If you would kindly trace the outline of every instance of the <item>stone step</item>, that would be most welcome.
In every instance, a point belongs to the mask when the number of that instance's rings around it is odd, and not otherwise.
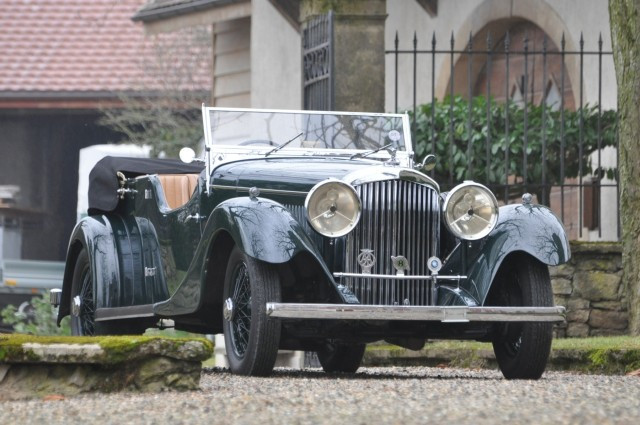
[[[169,390],[181,391],[198,389],[203,360],[210,358],[213,352],[213,344],[205,339],[169,338],[146,336],[62,337],[42,337],[14,334],[0,335],[0,400],[6,400],[42,397],[53,393],[66,396],[95,391],[104,392],[124,391],[153,392]]]

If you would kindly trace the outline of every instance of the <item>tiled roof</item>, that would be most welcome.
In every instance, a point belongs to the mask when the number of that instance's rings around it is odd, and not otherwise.
[[[0,0],[0,98],[32,97],[45,93],[51,96],[70,94],[89,96],[135,90],[147,76],[143,71],[143,59],[149,57],[151,40],[144,37],[143,24],[132,22],[131,17],[144,4],[144,0]]]

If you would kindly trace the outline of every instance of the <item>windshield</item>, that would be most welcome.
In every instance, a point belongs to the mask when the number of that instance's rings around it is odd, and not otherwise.
[[[210,129],[210,142],[213,149],[225,146],[238,148],[243,147],[251,151],[258,149],[267,152],[286,143],[280,153],[290,150],[323,151],[345,150],[353,152],[374,150],[389,145],[399,152],[410,150],[410,140],[408,134],[408,121],[406,115],[394,114],[359,114],[326,112],[284,111],[265,111],[207,108]]]

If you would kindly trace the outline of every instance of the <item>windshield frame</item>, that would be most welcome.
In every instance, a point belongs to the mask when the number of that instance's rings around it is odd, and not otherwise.
[[[216,154],[230,154],[235,157],[237,155],[263,157],[276,146],[245,146],[218,144],[212,144],[212,132],[206,130],[211,128],[210,119],[212,113],[226,112],[247,113],[264,113],[310,115],[331,115],[354,116],[381,117],[398,118],[402,120],[403,140],[405,150],[398,150],[395,157],[402,165],[411,166],[413,155],[413,148],[408,114],[398,114],[355,112],[296,110],[272,109],[240,108],[208,107],[203,104],[202,108],[204,132],[205,148]],[[350,157],[358,153],[365,153],[371,151],[366,149],[337,149],[302,147],[291,147],[287,146],[266,157],[287,156],[346,156]],[[392,157],[385,149],[366,157],[369,159],[387,160]],[[277,143],[284,143],[288,140],[276,141]]]

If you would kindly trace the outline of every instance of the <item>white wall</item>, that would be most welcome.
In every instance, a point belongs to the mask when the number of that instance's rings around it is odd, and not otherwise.
[[[608,7],[608,2],[601,0],[570,0],[556,1],[534,0],[462,0],[438,2],[438,15],[432,18],[415,0],[387,0],[387,11],[389,15],[386,22],[385,43],[387,51],[393,49],[396,30],[400,40],[399,49],[413,49],[412,42],[415,30],[418,38],[418,49],[431,49],[431,42],[434,31],[437,39],[437,49],[449,49],[452,32],[456,40],[455,49],[463,49],[471,32],[476,33],[488,23],[497,19],[515,17],[528,19],[543,29],[559,47],[563,31],[565,33],[567,50],[578,50],[580,33],[584,32],[585,50],[597,50],[599,32],[603,39],[603,50],[610,51],[611,47]],[[584,55],[584,103],[595,104],[598,100],[598,55]],[[617,95],[613,59],[611,55],[603,57],[602,82],[603,80],[602,105],[605,109],[615,108]],[[399,69],[406,71],[400,74],[399,93],[399,105],[401,109],[413,105],[412,83],[412,55],[406,55],[399,60]],[[417,89],[417,104],[429,102],[431,98],[431,60],[429,55],[419,55],[417,70],[419,78]],[[393,55],[386,55],[386,110],[394,111],[394,90],[395,67]],[[436,55],[436,85],[441,93],[448,82],[450,64],[446,54]],[[579,84],[579,62],[567,63],[574,88]]]
[[[251,107],[258,108],[300,109],[302,106],[301,36],[286,19],[266,0],[252,0],[251,39]]]

